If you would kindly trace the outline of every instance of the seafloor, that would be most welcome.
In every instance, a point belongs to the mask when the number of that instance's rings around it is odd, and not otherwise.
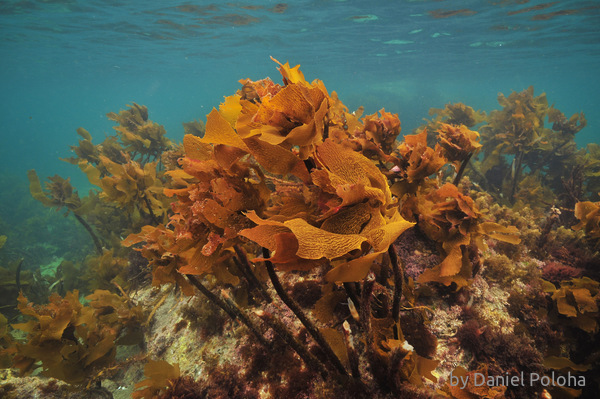
[[[460,103],[433,110],[423,126],[403,134],[397,114],[383,110],[371,115],[349,110],[320,80],[308,82],[298,68],[277,63],[284,82],[240,80],[240,88],[202,121],[186,123],[183,144],[172,143],[162,126],[150,120],[147,107],[136,104],[106,116],[115,122],[115,133],[101,141],[82,127],[70,161],[96,188],[83,197],[64,177],[52,176],[43,183],[33,169],[28,174],[30,195],[45,206],[69,214],[60,229],[78,231],[75,241],[63,237],[67,250],[44,259],[42,243],[27,243],[24,234],[48,222],[42,216],[14,229],[0,220],[0,273],[3,277],[0,301],[0,398],[10,398],[556,398],[593,397],[600,389],[599,301],[600,297],[600,147],[595,143],[579,149],[574,138],[587,124],[583,112],[568,117],[532,88],[498,97],[499,109],[486,113]]]

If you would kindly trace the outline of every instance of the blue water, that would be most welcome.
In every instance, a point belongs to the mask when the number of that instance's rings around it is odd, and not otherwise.
[[[285,4],[268,1],[225,3],[133,0],[125,1],[12,1],[2,0],[0,7],[0,171],[25,178],[25,170],[35,168],[41,176],[59,174],[72,177],[76,185],[87,183],[78,169],[57,159],[69,155],[69,145],[77,143],[76,127],[84,126],[100,142],[113,126],[104,114],[122,109],[131,102],[147,105],[151,119],[166,126],[169,138],[180,141],[184,133],[181,123],[204,117],[225,96],[236,92],[238,79],[271,77],[279,83],[280,77],[269,55],[292,65],[300,64],[308,80],[319,78],[352,109],[363,104],[370,113],[383,107],[400,115],[404,133],[409,133],[427,117],[429,108],[460,101],[482,110],[498,109],[497,94],[520,91],[533,84],[537,93],[547,92],[549,101],[568,115],[584,110],[589,125],[578,134],[577,143],[598,142],[600,127],[600,67],[600,1],[560,1],[552,2],[519,0],[421,1],[296,1]]]

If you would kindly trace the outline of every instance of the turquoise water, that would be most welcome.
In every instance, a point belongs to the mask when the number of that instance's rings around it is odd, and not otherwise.
[[[271,57],[301,65],[307,79],[322,79],[329,91],[335,90],[351,109],[363,104],[369,112],[382,108],[399,114],[406,134],[419,125],[431,107],[443,107],[444,103],[461,101],[480,110],[498,109],[496,94],[522,90],[533,84],[537,93],[546,92],[551,103],[568,115],[584,110],[589,124],[578,136],[579,143],[597,141],[600,115],[598,67],[600,62],[600,4],[596,1],[567,1],[551,2],[518,0],[470,1],[301,1],[282,3],[267,1],[224,3],[169,1],[3,1],[0,5],[0,107],[1,145],[0,166],[4,172],[25,176],[26,169],[36,168],[42,176],[58,173],[86,183],[78,171],[57,159],[69,155],[69,145],[77,143],[76,128],[83,126],[100,140],[114,125],[104,117],[107,112],[117,111],[133,101],[148,106],[151,119],[166,126],[168,136],[178,141],[184,135],[181,123],[201,118],[239,87],[238,80],[247,77],[258,79],[268,76],[281,81]]]

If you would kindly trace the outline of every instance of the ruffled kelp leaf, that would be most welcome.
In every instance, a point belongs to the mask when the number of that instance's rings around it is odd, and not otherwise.
[[[385,221],[386,223],[380,227],[370,229],[368,225],[361,234],[366,237],[373,248],[374,251],[379,252],[387,251],[390,245],[405,231],[415,225],[415,223],[407,221],[401,217],[397,211],[395,211],[394,216]]]
[[[122,245],[127,246],[131,246],[141,242],[145,242],[144,246],[138,250],[149,262],[153,267],[152,278],[152,286],[158,286],[171,283],[178,284],[184,294],[189,296],[194,295],[194,289],[183,275],[178,270],[181,266],[189,264],[190,259],[198,252],[198,257],[202,256],[202,247],[194,249],[195,242],[190,235],[181,234],[176,240],[174,232],[163,225],[157,226],[144,226],[141,232],[136,234],[130,234],[126,239],[122,241]],[[200,274],[206,270],[206,266],[202,264],[200,265],[195,265],[192,271],[196,271]],[[203,258],[199,258],[195,260],[203,261]]]
[[[244,86],[236,93],[241,96],[241,102],[246,101],[256,103],[261,101],[266,98],[271,98],[279,92],[282,88],[281,84],[274,83],[269,77],[255,81],[248,78],[237,81]]]
[[[180,254],[182,258],[186,260],[185,264],[178,268],[178,272],[182,274],[199,275],[203,275],[212,271],[219,254],[218,252],[215,252],[209,256],[205,256],[203,253],[203,245],[198,247],[192,248]]]
[[[105,337],[90,348],[89,353],[85,358],[84,366],[88,366],[94,362],[109,354],[115,350],[115,346],[116,332],[109,332]]]
[[[97,376],[98,372],[112,363],[116,355],[115,339],[125,327],[139,324],[142,310],[130,308],[125,299],[107,291],[96,291],[89,298],[93,300],[88,306],[79,302],[79,293],[76,289],[62,297],[54,293],[49,298],[49,303],[44,305],[32,305],[22,294],[19,299],[19,308],[23,314],[34,317],[38,321],[29,322],[26,326],[16,325],[17,329],[22,327],[28,332],[27,341],[18,346],[14,364],[24,373],[30,373],[36,366],[41,364],[43,375],[60,379],[72,384],[84,384],[87,379]]]
[[[482,146],[479,142],[479,133],[468,129],[465,125],[452,125],[445,123],[441,123],[437,131],[440,145],[444,150],[445,157],[452,162],[460,162],[475,154],[480,150]]]
[[[132,219],[135,225],[142,220],[142,214],[150,214],[155,219],[165,216],[169,208],[169,202],[163,192],[162,182],[156,171],[157,162],[139,163],[130,159],[127,154],[124,163],[117,163],[101,154],[100,159],[101,164],[109,173],[100,180],[101,193],[99,197],[123,207],[133,215]]]
[[[89,290],[104,289],[113,289],[116,283],[127,290],[129,284],[127,268],[129,260],[115,255],[115,251],[112,249],[110,250],[104,250],[103,254],[98,256],[89,256],[85,262],[85,271],[82,278],[87,282]],[[81,273],[78,269],[72,273]],[[73,275],[73,280],[77,277]],[[61,265],[62,269],[65,266]]]
[[[423,377],[433,382],[433,383],[437,383],[437,377],[431,373],[438,367],[440,360],[434,360],[423,357],[415,354],[417,357],[416,361],[418,373]]]
[[[486,154],[485,158],[481,161],[480,168],[481,173],[485,175],[493,169],[493,168],[503,164],[505,160],[502,154],[502,148],[497,148]]]
[[[55,293],[52,297],[50,304],[47,305],[49,312],[38,313],[38,310],[34,309],[32,304],[27,301],[22,292],[18,296],[18,307],[22,314],[32,316],[37,318],[39,325],[39,342],[51,340],[60,340],[64,331],[71,321],[74,311],[78,311],[81,305],[72,307],[73,301],[66,297],[62,302]],[[14,324],[13,327],[18,329],[22,326],[26,328],[28,325]],[[72,295],[71,292],[66,295]]]
[[[581,221],[571,228],[577,231],[583,229],[587,236],[598,239],[600,236],[600,203],[596,203],[588,201],[576,203],[574,213],[576,218]]]
[[[244,86],[239,104],[241,109],[235,122],[235,127],[240,137],[244,139],[260,134],[260,140],[271,145],[280,145],[288,149],[294,146],[298,146],[300,159],[304,160],[311,156],[315,146],[319,144],[323,138],[325,119],[329,108],[327,91],[321,81],[316,81],[311,84],[307,83],[297,67],[292,69],[279,63],[286,86],[282,88],[269,80],[254,82],[247,80],[242,81]],[[236,103],[234,114],[239,109]],[[224,110],[231,106],[222,105]]]
[[[447,103],[443,109],[430,108],[428,114],[434,116],[435,114],[434,122],[442,122],[453,125],[464,125],[469,128],[486,121],[486,113],[483,111],[475,111],[473,108],[462,103]]]
[[[232,127],[236,127],[236,122],[242,110],[242,106],[240,103],[241,96],[237,94],[225,97],[225,101],[219,105],[219,112],[223,117]]]
[[[568,317],[577,317],[577,308],[573,305],[568,302],[567,291],[563,289],[564,290],[559,290],[555,292],[555,294],[551,297],[556,301],[556,305],[558,308],[558,312]]]
[[[381,251],[376,253],[372,253],[343,263],[335,267],[325,275],[325,280],[329,282],[355,282],[363,280],[370,271],[373,264],[382,254]]]
[[[244,140],[250,152],[262,167],[264,167],[267,171],[275,174],[284,175],[291,173],[304,165],[303,181],[308,178],[308,173],[304,164],[299,158],[290,151],[280,146],[270,144],[256,137],[249,137]]]
[[[327,342],[331,347],[336,356],[339,358],[343,365],[347,367],[349,366],[349,360],[348,353],[343,334],[339,331],[335,329],[331,328],[320,328],[319,330]]]
[[[330,291],[325,293],[318,299],[313,308],[313,313],[315,317],[318,320],[323,323],[327,323],[331,322],[335,308],[341,303],[347,301],[347,295],[340,291]]]
[[[287,85],[293,83],[308,84],[305,79],[303,73],[299,69],[301,65],[297,65],[291,69],[288,61],[285,65],[281,63],[273,57],[269,57],[279,65],[279,70],[282,75],[285,84]]]
[[[186,134],[183,140],[183,144],[186,157],[194,160],[201,161],[206,161],[212,159],[213,155],[213,149],[211,145],[205,142],[203,142],[201,138],[190,134]]]
[[[542,290],[545,293],[553,293],[557,290],[555,285],[551,282],[543,279],[539,279],[541,280]]]
[[[202,181],[210,181],[214,176],[219,174],[221,166],[213,159],[206,161],[197,161],[186,157],[181,159],[181,163],[184,171],[188,174]],[[189,186],[192,185],[191,183],[185,185]]]
[[[427,177],[436,173],[448,162],[442,154],[442,148],[437,144],[434,149],[427,146],[427,132],[424,128],[420,133],[413,135],[406,135],[403,142],[398,148],[399,153],[407,162],[403,172],[406,175],[408,183],[418,183]]]
[[[341,209],[323,222],[320,228],[331,233],[342,234],[360,234],[363,229],[371,218],[373,208],[367,203],[359,203],[342,209]],[[379,212],[378,207],[375,211]]]
[[[442,261],[440,265],[440,277],[444,277],[453,276],[457,274],[461,271],[463,264],[463,254],[461,249],[461,245],[467,245],[469,242],[469,237],[459,237],[459,239],[452,242],[446,256]],[[449,244],[446,241],[445,244]]]
[[[288,221],[284,222],[285,227],[289,228],[298,240],[299,246],[297,253],[298,256],[305,259],[318,259],[322,258],[333,259],[344,255],[354,250],[360,249],[363,242],[367,241],[366,238],[356,234],[334,234],[315,227],[309,224],[304,219],[293,219]]]
[[[310,220],[310,218],[315,212],[315,205],[307,203],[304,198],[283,196],[279,200],[279,204],[277,208],[277,213],[270,217],[273,220],[282,222],[294,218],[302,218],[306,220]]]
[[[351,183],[349,184],[340,184],[335,187],[335,194],[343,200],[340,206],[344,207],[358,203],[369,197],[368,196],[367,189],[364,184],[360,183]],[[327,184],[331,186],[331,181],[327,179]],[[312,176],[318,177],[316,174]]]
[[[462,287],[467,286],[472,278],[472,267],[468,257],[463,255],[460,259],[460,269],[458,273],[446,276],[442,275],[442,263],[432,268],[424,270],[417,280],[420,284],[428,282],[437,282],[449,286],[455,282],[456,286],[457,291]],[[450,270],[456,270],[457,266],[456,262],[456,258],[448,260],[454,263],[446,265],[446,273]]]
[[[124,247],[129,247],[139,243],[145,241],[148,235],[154,233],[157,228],[153,226],[147,225],[142,227],[142,230],[138,233],[133,233],[128,235],[121,243]]]
[[[580,313],[593,312],[598,312],[598,307],[596,302],[596,298],[593,298],[589,290],[585,288],[575,288],[571,290],[571,292],[577,305],[577,308]]]
[[[121,142],[121,146],[130,156],[137,155],[139,162],[143,163],[144,161],[151,160],[157,161],[165,150],[172,146],[171,141],[166,138],[166,132],[163,126],[157,124],[148,119],[148,111],[147,107],[133,103],[133,105],[128,105],[129,109],[125,110],[121,110],[118,114],[111,112],[107,114],[108,118],[119,123],[119,125],[113,128],[117,133]]]
[[[203,121],[201,120],[193,120],[190,122],[184,122],[182,123],[184,130],[184,135],[190,134],[198,137],[202,137],[204,135],[205,131],[205,125]]]
[[[282,114],[294,122],[299,122],[308,123],[312,121],[316,110],[319,108],[325,98],[324,94],[318,88],[310,88],[300,85],[290,85],[285,87],[281,90],[263,106],[262,106],[254,119],[267,125],[274,114]]]
[[[451,242],[461,236],[470,236],[476,229],[480,214],[472,199],[460,193],[455,185],[447,183],[441,187],[436,189],[424,188],[418,192],[417,196],[409,198],[404,204],[402,212],[405,216],[419,220],[419,226],[430,238],[439,242]]]
[[[361,135],[364,135],[364,139],[356,136],[354,140],[359,142],[363,148],[363,155],[367,149],[381,154],[384,159],[386,154],[390,154],[393,150],[393,146],[398,135],[401,129],[401,124],[397,114],[387,113],[383,107],[379,112],[381,116],[376,113],[370,115],[366,115],[363,119],[363,125]],[[348,124],[348,116],[345,120],[349,130],[352,123]]]
[[[296,255],[299,247],[297,237],[292,233],[287,231],[274,234],[273,238],[275,242],[274,250],[272,251],[270,261],[277,264],[282,264],[294,263],[298,261],[298,256]]]
[[[92,139],[92,137],[90,133],[85,129],[81,127],[80,127],[76,129],[77,134],[81,136],[84,140],[91,141]]]
[[[144,368],[144,374],[147,378],[135,384],[135,391],[130,395],[134,399],[139,399],[156,397],[161,393],[167,391],[171,385],[170,381],[175,380],[180,377],[180,369],[178,364],[171,364],[165,361],[161,360],[156,361],[149,359]]]
[[[481,221],[482,215],[472,198],[461,193],[455,185],[448,183],[438,188],[425,186],[417,191],[416,195],[410,197],[404,202],[402,212],[407,218],[418,221],[420,229],[430,238],[441,243],[446,256],[438,267],[426,270],[419,278],[419,282],[436,281],[448,285],[454,282],[461,286],[466,284],[471,277],[470,272],[471,268],[468,245],[473,243],[481,250],[486,249],[483,237],[488,237],[514,244],[519,244],[518,230],[514,227],[506,227],[498,224]]]
[[[574,325],[580,329],[590,334],[595,334],[598,330],[598,320],[597,322],[598,315],[581,314],[577,318],[573,320]]]
[[[260,139],[272,145],[299,146],[300,159],[306,159],[312,154],[315,145],[320,144],[323,138],[324,121],[328,108],[328,104],[326,96],[320,89],[307,87],[299,85],[290,85],[278,92],[272,99],[264,99],[253,118],[253,121],[260,124]]]
[[[80,160],[78,163],[78,167],[85,173],[90,183],[99,187],[101,186],[101,172],[97,167],[85,160]]]
[[[257,104],[249,101],[242,100],[240,103],[242,109],[236,121],[235,128],[240,137],[244,139],[250,137],[261,134],[261,124],[255,121],[255,116],[257,113],[261,104]]]
[[[74,193],[70,193],[64,183],[68,184],[70,187],[69,179],[65,180],[60,177],[61,181],[56,181],[56,184],[51,183],[50,191],[47,193],[43,190],[38,176],[35,170],[31,169],[27,173],[30,184],[29,186],[32,197],[40,202],[44,205],[50,207],[57,207],[59,208],[64,206],[69,207],[69,199]],[[59,178],[59,176],[55,176],[55,178]]]
[[[233,166],[237,164],[238,160],[247,155],[247,151],[242,149],[226,145],[218,144],[214,146],[214,159],[223,169],[230,170]]]
[[[98,164],[98,156],[102,150],[102,146],[93,144],[91,134],[85,129],[80,126],[77,130],[77,134],[81,136],[84,140],[79,140],[79,146],[70,146],[71,150],[75,153],[76,157],[64,158],[60,159],[75,165],[79,164],[81,162],[89,162],[93,164]]]
[[[240,231],[239,234],[255,242],[259,245],[268,249],[274,252],[277,248],[276,235],[283,233],[292,233],[289,229],[278,222],[278,224],[259,224],[258,226]]]
[[[220,284],[226,285],[230,285],[234,287],[238,287],[240,283],[240,278],[232,273],[231,272],[224,262],[215,267],[212,268],[212,273],[216,279]]]
[[[433,382],[437,382],[437,378],[432,373],[437,367],[439,361],[428,359],[420,356],[412,350],[406,355],[401,364],[401,372],[404,378],[413,385],[419,387],[423,387],[424,385],[422,378],[426,378]],[[395,345],[403,345],[405,341],[396,341]],[[395,341],[393,340],[389,340],[388,338],[387,343]]]
[[[192,139],[206,145],[210,144],[215,145],[214,154],[215,159],[224,167],[228,169],[240,158],[247,153],[251,153],[260,164],[269,172],[284,175],[296,169],[300,159],[290,151],[277,145],[286,138],[274,143],[267,142],[264,137],[260,139],[250,134],[240,135],[231,126],[239,126],[239,121],[227,120],[226,117],[233,118],[233,113],[239,116],[242,106],[236,107],[232,112],[231,108],[233,99],[230,103],[222,104],[222,109],[229,113],[225,115],[215,109],[209,114],[206,126],[206,133],[203,139]],[[186,155],[188,148],[186,145]]]
[[[600,283],[586,277],[582,278],[575,278],[561,283],[561,287],[552,293],[552,299],[555,301],[558,313],[568,317],[573,325],[589,333],[595,333],[598,329],[598,324],[597,320],[598,314],[598,307],[597,302],[600,298]]]
[[[327,140],[317,148],[317,156],[321,164],[324,165],[329,173],[329,180],[336,191],[338,187],[350,184],[363,185],[366,198],[378,199],[382,204],[389,204],[391,201],[391,194],[386,178],[376,166],[367,158],[361,154],[355,152],[349,148],[336,144],[331,140]],[[356,196],[352,195],[352,200],[347,199],[347,203],[359,200]]]
[[[194,288],[185,277],[184,274],[179,271],[179,265],[176,259],[168,261],[170,262],[164,265],[154,267],[152,273],[152,287],[159,287],[166,284],[173,284],[178,286],[183,294],[187,296],[192,296],[196,294],[196,292]]]
[[[202,143],[213,144],[222,144],[238,148],[249,153],[249,149],[226,119],[214,108],[207,116],[206,129],[205,135],[201,140]]]
[[[275,235],[281,233],[291,232],[296,238],[298,242],[298,248],[296,255],[301,258],[314,260],[323,258],[332,259],[343,256],[353,250],[360,249],[363,242],[367,239],[357,234],[337,234],[326,231],[308,224],[305,220],[297,218],[282,222],[261,219],[254,212],[249,212],[246,216],[259,226],[249,229],[242,230],[239,234],[271,250],[275,250],[277,246]]]
[[[518,244],[522,241],[519,236],[519,230],[514,226],[503,226],[496,223],[488,222],[484,222],[479,224],[478,228],[480,233],[485,235],[496,240],[513,244]]]

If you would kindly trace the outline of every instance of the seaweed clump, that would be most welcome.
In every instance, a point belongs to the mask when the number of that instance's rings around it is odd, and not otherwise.
[[[600,203],[595,203],[588,201],[584,202],[579,202],[575,205],[574,214],[580,221],[577,225],[573,226],[573,230],[582,230],[585,232],[586,236],[593,240],[598,241],[600,238]]]
[[[141,309],[130,305],[123,297],[100,290],[85,298],[91,302],[89,306],[80,304],[79,294],[76,290],[61,297],[56,294],[51,294],[48,304],[35,306],[20,294],[18,307],[22,314],[34,318],[26,322],[13,325],[14,328],[27,333],[27,343],[17,343],[13,363],[23,374],[29,374],[41,366],[43,375],[56,378],[72,384],[86,385],[99,378],[103,371],[114,362],[116,350],[115,343],[119,340],[127,341],[127,335],[134,333],[141,318]]]
[[[570,194],[562,182],[567,178],[563,171],[570,172],[576,170],[576,165],[581,164],[574,138],[577,133],[586,126],[587,122],[583,113],[574,114],[571,118],[567,119],[562,112],[548,104],[545,93],[534,97],[534,87],[530,87],[520,93],[514,92],[507,97],[502,94],[498,95],[498,101],[503,109],[490,112],[486,124],[480,129],[484,142],[483,151],[485,155],[479,167],[480,174],[484,175],[491,191],[503,194],[503,198],[513,204],[517,202],[535,207],[543,205],[550,206],[564,193]],[[553,125],[546,128],[546,120]]]

